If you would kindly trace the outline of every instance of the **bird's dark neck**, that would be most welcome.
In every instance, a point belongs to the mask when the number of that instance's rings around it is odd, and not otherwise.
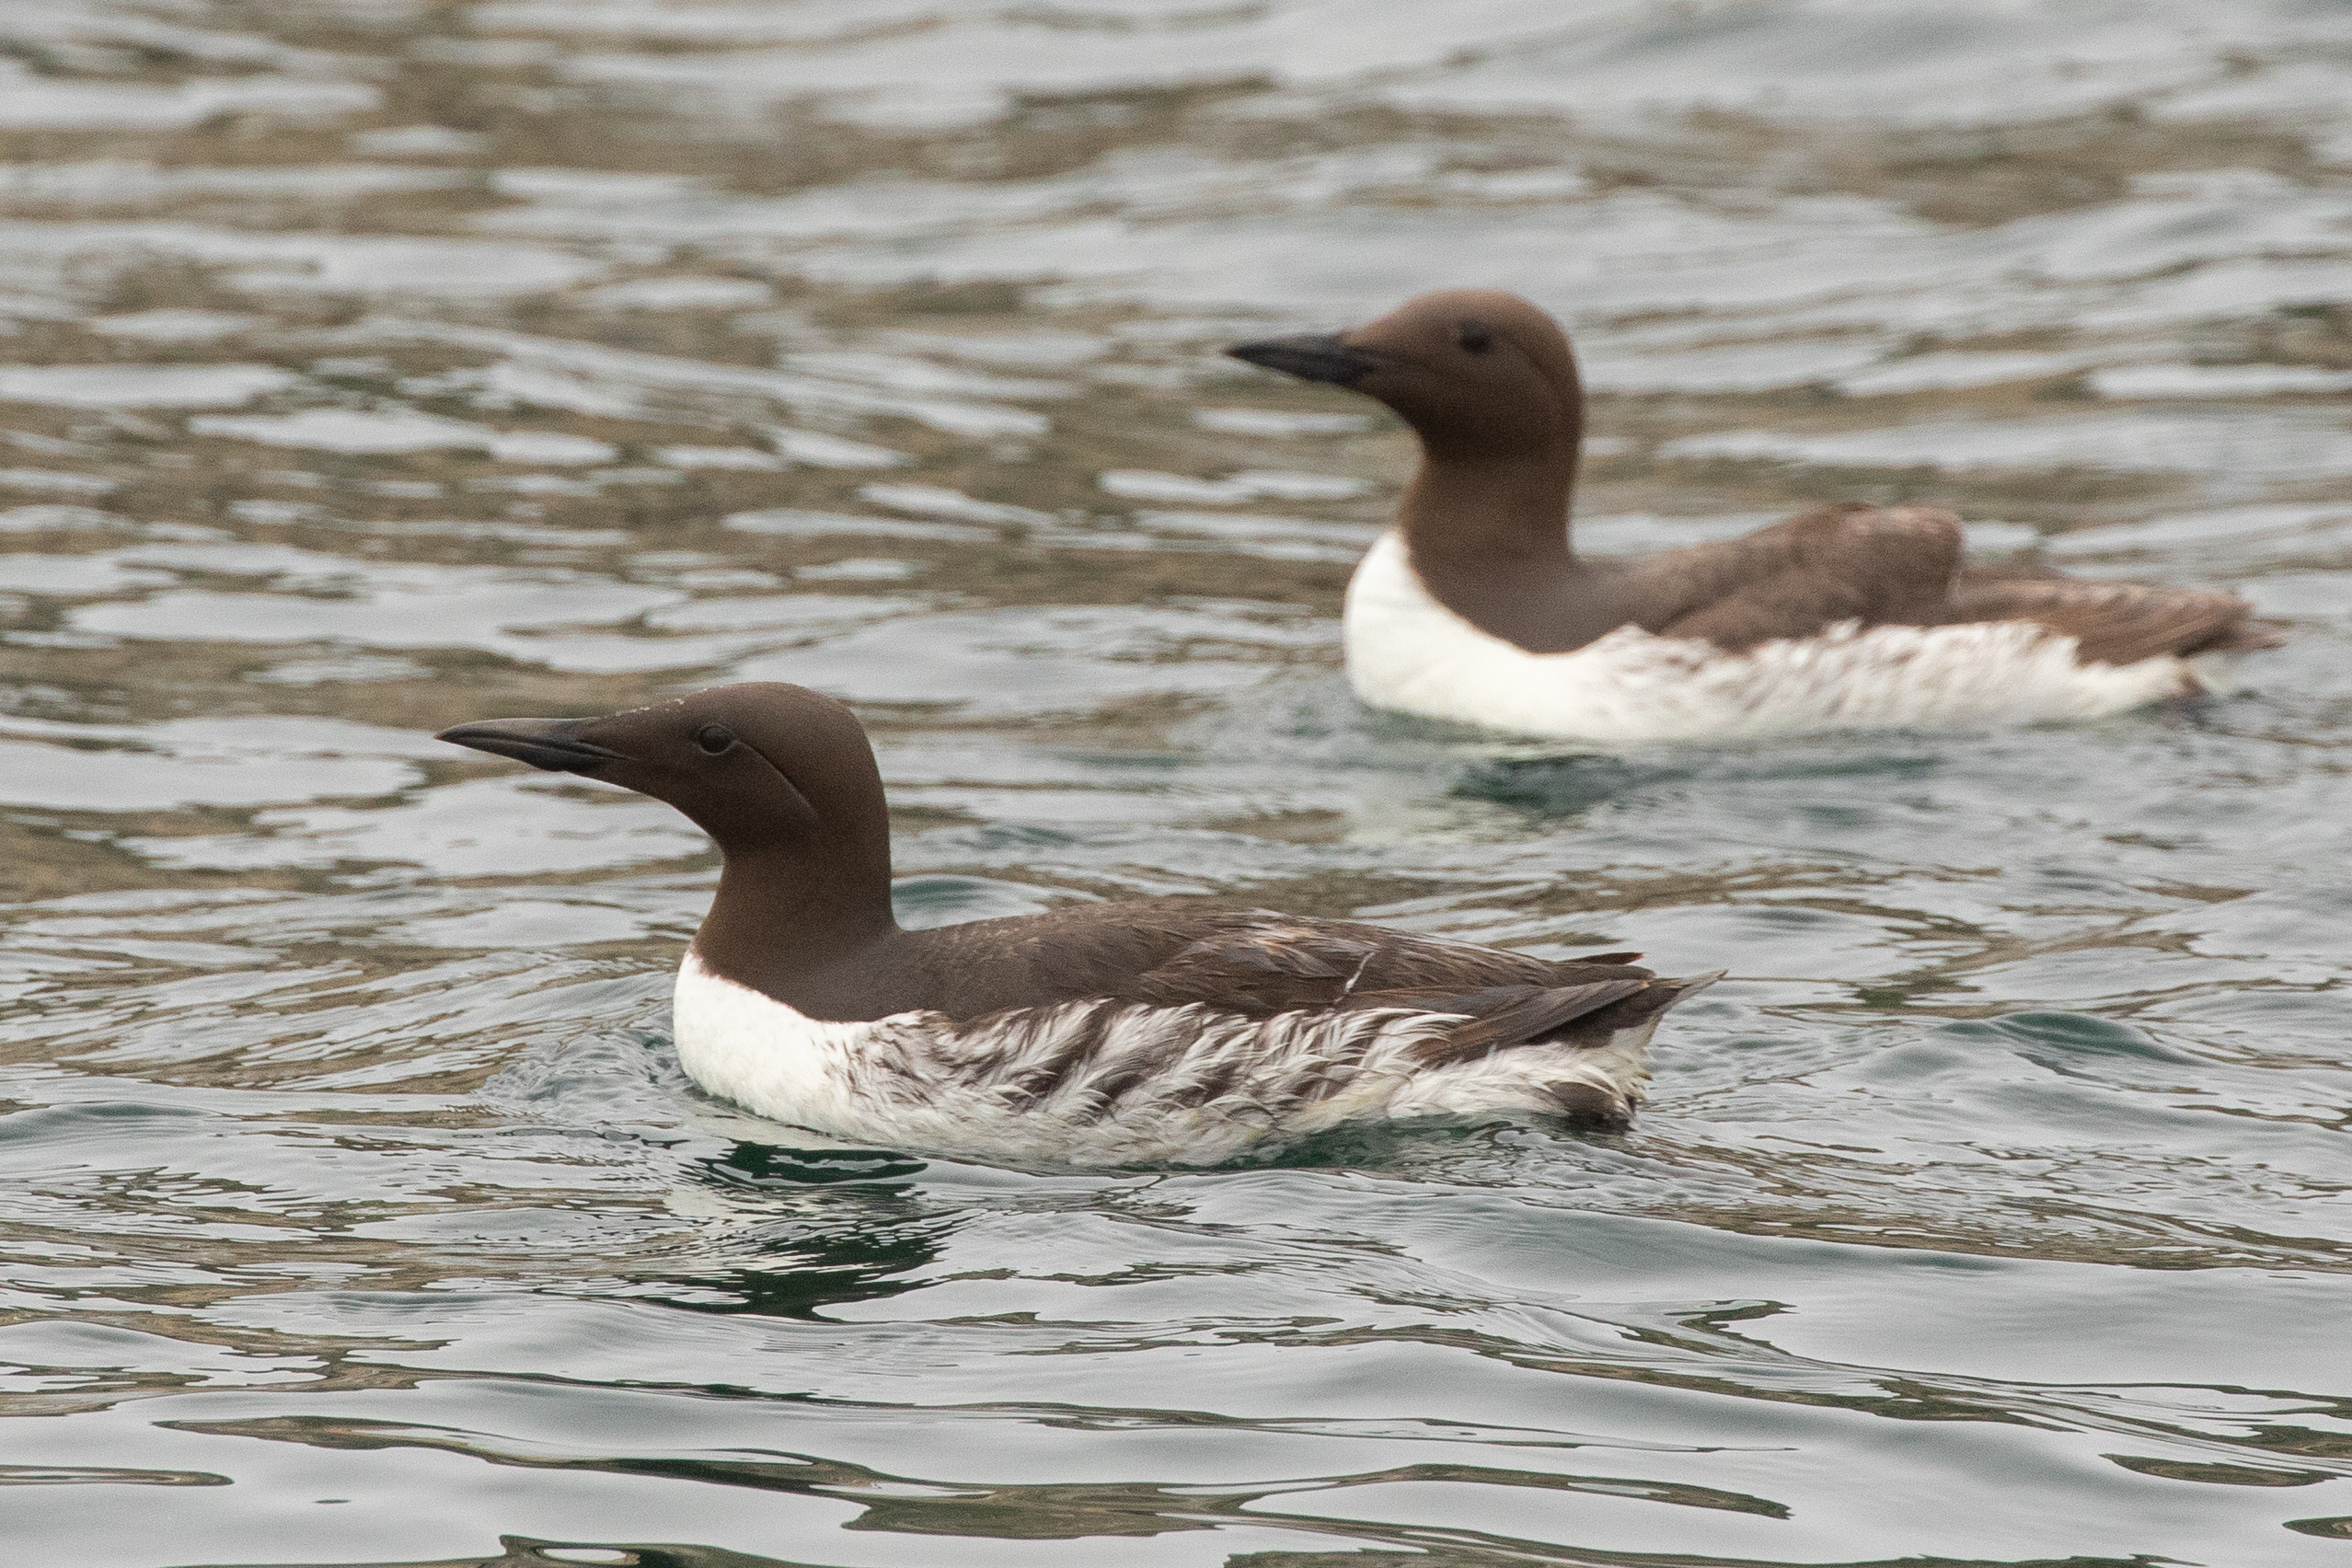
[[[1562,572],[1574,561],[1568,525],[1583,446],[1584,398],[1572,360],[1562,373],[1544,372],[1540,389],[1530,389],[1511,407],[1481,416],[1455,407],[1408,414],[1421,446],[1421,464],[1403,499],[1399,518],[1415,560],[1447,571]]]
[[[1416,561],[1447,569],[1488,571],[1563,571],[1574,559],[1569,533],[1569,517],[1577,467],[1576,449],[1572,445],[1508,458],[1456,459],[1427,452],[1403,499],[1398,516]]]
[[[813,1018],[843,1019],[875,1016],[864,1011],[876,952],[902,934],[893,913],[887,828],[877,835],[728,853],[709,912],[695,940],[694,950],[707,970],[791,1005]]]
[[[1609,575],[1578,562],[1570,537],[1570,512],[1578,464],[1578,425],[1571,420],[1560,439],[1535,450],[1508,455],[1458,456],[1424,445],[1424,460],[1403,500],[1399,519],[1414,572],[1436,601],[1478,628],[1530,652],[1568,651],[1596,640],[1626,620],[1606,589]]]

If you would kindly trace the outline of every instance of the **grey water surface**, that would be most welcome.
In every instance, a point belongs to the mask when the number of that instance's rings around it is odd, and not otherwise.
[[[0,28],[0,1541],[40,1568],[609,1562],[655,1567],[2325,1563],[2352,1553],[2346,965],[2352,935],[2352,6],[2342,0],[1046,0],[10,1]],[[1638,947],[1666,972],[1731,971],[1660,1032],[1653,1102],[1630,1136],[1442,1126],[1339,1137],[1247,1169],[1020,1171],[834,1147],[709,1101],[683,1080],[667,1032],[669,977],[715,876],[704,841],[658,803],[437,746],[433,730],[483,716],[596,713],[739,677],[801,680],[858,706],[892,785],[905,917],[938,923],[1136,894],[1195,894],[1565,953]],[[1221,359],[1236,337],[1343,324],[1456,282],[1520,288],[1571,323],[1596,394],[1585,545],[1630,551],[1735,532],[1827,499],[1918,500],[1962,509],[1982,556],[2242,591],[2291,633],[2233,695],[2070,728],[1857,736],[1606,755],[1380,718],[1352,702],[1338,664],[1338,595],[1407,471],[1409,440],[1373,408]]]

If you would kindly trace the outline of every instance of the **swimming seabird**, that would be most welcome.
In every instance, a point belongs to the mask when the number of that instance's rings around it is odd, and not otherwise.
[[[1415,431],[1423,455],[1392,530],[1377,541],[1354,574],[1343,612],[1347,668],[1357,694],[1375,707],[1538,735],[1622,744],[1863,727],[2092,718],[2209,688],[2219,656],[2277,644],[2239,596],[2011,569],[1963,569],[1960,520],[1926,506],[1829,505],[1740,537],[1626,560],[1576,556],[1567,525],[1583,437],[1583,395],[1570,344],[1554,319],[1525,299],[1501,291],[1463,289],[1423,294],[1362,329],[1239,343],[1231,355],[1299,378],[1342,386],[1387,404]]]
[[[740,684],[597,720],[489,720],[444,731],[441,740],[634,790],[674,805],[711,836],[724,858],[718,891],[679,971],[674,1038],[685,1069],[701,1087],[765,1116],[844,1138],[985,1159],[1065,1164],[1213,1163],[1348,1123],[1435,1115],[1553,1118],[1591,1128],[1624,1128],[1643,1093],[1648,1039],[1664,1011],[1717,978],[1661,979],[1621,952],[1564,962],[1361,924],[1179,900],[1080,904],[1039,915],[907,931],[893,916],[889,826],[881,777],[865,733],[845,707],[796,685]]]

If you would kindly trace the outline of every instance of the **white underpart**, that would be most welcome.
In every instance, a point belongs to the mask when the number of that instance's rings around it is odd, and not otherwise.
[[[1377,541],[1354,573],[1344,605],[1344,640],[1349,676],[1359,698],[1374,707],[1533,735],[1618,744],[1733,738],[1837,730],[2091,719],[2229,683],[2226,659],[2161,656],[2121,666],[2078,663],[2075,640],[2026,621],[1998,621],[1931,628],[1835,626],[1814,637],[1771,641],[1735,655],[1700,640],[1662,638],[1628,626],[1569,653],[1533,654],[1481,629],[1435,599],[1412,568],[1401,536],[1392,531]]]
[[[1412,1058],[1411,1047],[1445,1032],[1460,1016],[1401,1009],[1288,1013],[1260,1020],[1203,1008],[1082,1002],[1000,1015],[963,1027],[935,1012],[905,1012],[866,1022],[825,1022],[707,970],[690,951],[680,969],[674,1001],[675,1039],[685,1071],[705,1090],[773,1120],[892,1147],[1025,1164],[1211,1164],[1352,1122],[1436,1115],[1504,1116],[1558,1113],[1553,1087],[1583,1082],[1632,1104],[1643,1097],[1649,1040],[1660,1012],[1599,1045],[1522,1044],[1461,1065],[1430,1067]],[[1103,1046],[1075,1071],[1034,1073],[1100,1009],[1116,1011]],[[1195,1087],[1212,1078],[1224,1086],[1205,1099]],[[1333,1072],[1332,1061],[1350,1057],[1355,1067]]]

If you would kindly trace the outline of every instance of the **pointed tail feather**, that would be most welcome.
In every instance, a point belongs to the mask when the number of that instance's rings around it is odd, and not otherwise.
[[[2278,646],[2283,640],[2277,629],[2254,618],[2252,605],[2236,594],[2060,577],[2038,578],[1969,574],[1954,586],[1948,622],[2027,620],[2075,640],[2081,662],[2121,666],[2164,655],[2185,658],[2209,652],[2254,651]]]

